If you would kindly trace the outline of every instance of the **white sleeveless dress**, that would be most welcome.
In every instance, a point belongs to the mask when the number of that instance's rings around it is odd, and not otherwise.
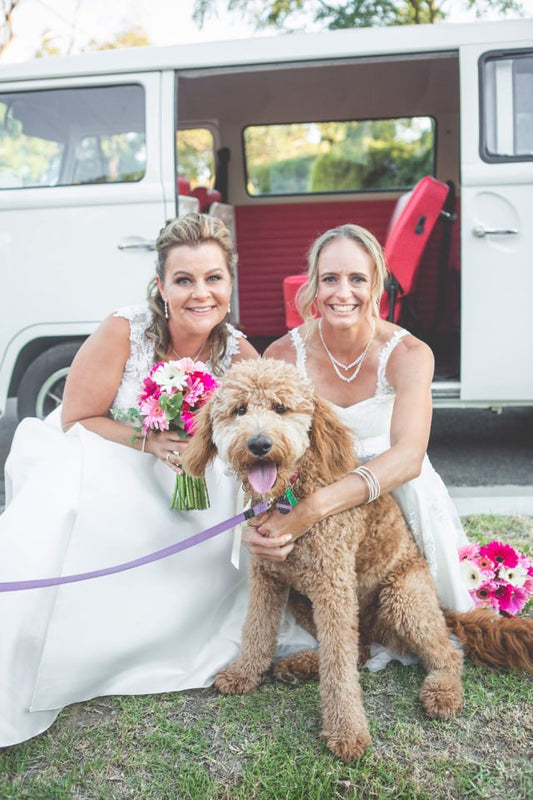
[[[211,685],[216,672],[237,655],[247,603],[246,564],[238,571],[230,564],[232,537],[230,530],[195,547],[130,571],[64,586],[0,594],[0,746],[11,745],[34,736],[50,726],[64,705],[102,695],[158,693]],[[76,424],[66,434],[61,431],[59,408],[44,421],[25,418],[16,430],[6,465],[6,509],[0,517],[0,582],[82,573],[130,561],[168,546],[227,519],[237,513],[237,485],[225,472],[217,459],[206,475],[212,508],[202,511],[178,512],[168,509],[176,475],[157,458],[109,441]],[[130,320],[132,350],[113,406],[124,409],[135,404],[141,384],[153,364],[153,344],[144,336],[151,317],[146,307],[130,307],[116,313]],[[280,639],[280,655],[311,645],[315,642],[286,615]],[[239,332],[231,328],[225,368],[238,350]]]
[[[431,464],[426,453],[423,461],[421,474],[391,492],[400,506],[421,553],[425,556],[434,579],[441,603],[444,608],[460,611],[470,610],[474,605],[461,576],[458,549],[467,542],[458,514],[442,480]],[[386,368],[389,357],[400,340],[410,333],[403,329],[395,332],[380,352],[375,395],[346,408],[334,406],[341,420],[353,433],[355,450],[360,460],[365,462],[390,449],[390,428],[395,396],[395,391],[386,378]],[[289,332],[296,351],[296,366],[306,375],[306,357],[305,342],[296,327]],[[374,663],[366,663],[371,669],[383,666],[383,659],[376,657]],[[378,649],[374,647],[373,652],[377,654]]]

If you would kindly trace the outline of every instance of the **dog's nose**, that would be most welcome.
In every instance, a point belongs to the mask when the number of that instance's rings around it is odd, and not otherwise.
[[[251,453],[259,457],[265,456],[272,449],[272,442],[266,435],[256,435],[248,439],[247,446]]]

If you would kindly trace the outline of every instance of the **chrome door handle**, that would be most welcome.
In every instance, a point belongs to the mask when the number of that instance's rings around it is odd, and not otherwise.
[[[152,241],[141,239],[137,239],[133,238],[120,242],[117,246],[119,250],[143,250],[154,251],[156,248],[155,242],[153,239]]]
[[[520,232],[516,229],[487,229],[480,225],[473,228],[473,235],[479,238],[482,238],[488,235],[515,235]]]

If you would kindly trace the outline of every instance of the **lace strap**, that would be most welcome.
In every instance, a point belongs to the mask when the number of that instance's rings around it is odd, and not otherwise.
[[[118,309],[114,312],[113,316],[126,318],[130,323],[130,338],[131,344],[139,346],[144,337],[144,333],[152,321],[152,311],[146,306],[135,305],[122,307]]]
[[[391,354],[397,345],[410,332],[405,329],[399,329],[393,335],[383,347],[379,354],[379,358],[377,376],[377,389],[376,394],[388,394],[395,390],[389,383],[386,377],[386,369],[389,358]]]
[[[226,351],[221,363],[220,366],[222,373],[226,372],[231,364],[233,356],[239,354],[239,339],[246,338],[245,334],[231,325],[230,323],[226,323],[226,327],[228,334],[226,346]]]
[[[289,329],[289,335],[296,352],[296,366],[303,374],[307,376],[305,363],[306,361],[306,353],[305,344],[298,328]]]

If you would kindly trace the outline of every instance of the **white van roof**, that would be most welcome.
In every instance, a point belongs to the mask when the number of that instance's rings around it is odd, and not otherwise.
[[[312,33],[289,34],[225,41],[129,48],[94,52],[73,56],[48,57],[12,64],[0,64],[0,77],[2,81],[89,75],[170,69],[188,69],[245,65],[255,65],[350,57],[368,57],[374,54],[395,54],[455,51],[462,45],[512,41],[516,47],[522,40],[525,47],[530,47],[533,40],[533,19],[488,22],[440,23],[434,25],[362,28]]]

